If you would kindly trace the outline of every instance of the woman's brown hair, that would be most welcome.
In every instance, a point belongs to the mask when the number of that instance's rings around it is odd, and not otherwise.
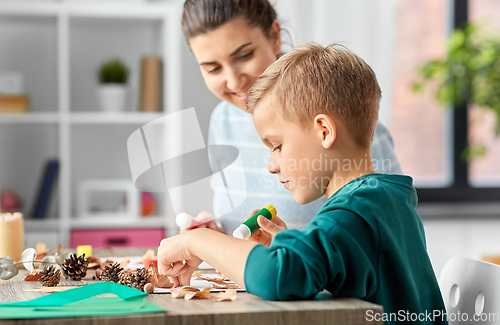
[[[242,17],[249,25],[260,28],[266,37],[270,37],[270,32],[272,24],[277,18],[277,14],[275,10],[268,0],[186,0],[184,4],[184,9],[182,19],[182,29],[187,42],[192,38],[207,33],[216,29],[227,22],[238,17]]]

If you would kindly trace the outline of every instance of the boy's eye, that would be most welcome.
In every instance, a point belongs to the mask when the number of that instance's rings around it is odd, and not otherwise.
[[[221,67],[216,67],[216,68],[209,70],[208,73],[213,73],[219,70],[220,68]]]
[[[281,149],[282,145],[278,145],[280,146],[275,146],[277,147],[273,148],[272,152],[277,151],[275,150],[281,151]]]
[[[251,56],[253,53],[253,51],[250,52],[241,56],[240,55],[240,59],[243,59],[251,57]]]

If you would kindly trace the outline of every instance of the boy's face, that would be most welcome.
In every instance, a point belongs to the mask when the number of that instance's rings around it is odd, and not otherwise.
[[[321,143],[321,138],[312,126],[314,122],[311,119],[311,127],[303,128],[295,123],[284,120],[278,107],[266,95],[253,111],[254,122],[258,133],[264,143],[271,151],[271,157],[269,165],[269,173],[278,174],[280,182],[293,194],[295,200],[300,204],[306,204],[323,196],[329,183],[328,174],[319,163],[325,155],[325,151]]]

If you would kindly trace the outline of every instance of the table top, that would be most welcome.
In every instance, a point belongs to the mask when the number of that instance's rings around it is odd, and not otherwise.
[[[379,324],[379,322],[367,321],[366,312],[371,309],[375,313],[382,313],[382,306],[352,298],[334,299],[330,293],[323,292],[318,295],[315,300],[281,302],[263,300],[251,294],[244,292],[237,292],[237,300],[229,302],[214,302],[210,300],[195,300],[173,299],[170,294],[150,294],[144,299],[168,311],[161,313],[154,313],[111,316],[73,317],[61,318],[57,319],[57,324],[87,324],[91,323],[124,325],[141,323],[154,324],[220,324],[237,325],[256,324],[262,325],[269,324],[338,324]],[[40,292],[27,292],[23,291],[40,287],[40,282],[23,281],[27,271],[22,270],[16,277],[6,281],[0,280],[0,302],[23,301],[36,298],[47,294]],[[42,319],[0,320],[0,324],[55,324],[54,318]],[[63,278],[58,286],[79,285],[84,285],[84,282],[68,280]],[[85,282],[91,283],[92,272],[88,272]]]

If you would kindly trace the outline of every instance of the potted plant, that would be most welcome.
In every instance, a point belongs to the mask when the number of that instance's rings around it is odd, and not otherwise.
[[[446,58],[428,61],[418,69],[420,80],[413,85],[413,90],[417,92],[422,91],[424,84],[437,81],[437,87],[434,94],[438,102],[445,107],[466,107],[474,105],[483,109],[491,110],[496,117],[495,137],[500,135],[500,33],[491,29],[489,24],[481,23],[467,25],[464,29],[456,29],[448,41]],[[486,147],[480,143],[470,143],[462,155],[466,160],[470,161],[486,154]]]
[[[108,112],[113,112],[124,111],[127,92],[127,85],[126,85],[129,73],[128,67],[119,59],[104,62],[100,67],[98,71],[98,77],[100,84],[98,91],[98,96],[100,104],[102,110]]]

